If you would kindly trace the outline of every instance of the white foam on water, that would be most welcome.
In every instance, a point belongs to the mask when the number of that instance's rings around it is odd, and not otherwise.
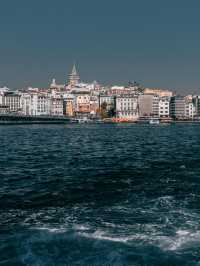
[[[173,236],[168,236],[162,235],[161,231],[159,232],[155,230],[150,231],[145,233],[138,233],[120,236],[116,235],[110,235],[109,233],[102,230],[96,230],[96,231],[92,233],[86,232],[78,232],[78,236],[79,235],[83,237],[95,239],[122,243],[131,244],[131,241],[143,241],[147,244],[155,245],[164,250],[175,251],[185,248],[195,243],[199,243],[200,245],[200,232],[198,229],[197,231],[191,230],[178,229],[175,235]]]
[[[173,237],[165,237],[158,239],[159,244],[160,248],[164,249],[165,250],[176,251],[187,247],[195,243],[199,243],[200,245],[200,231],[192,232],[188,230],[177,230],[176,235]]]
[[[124,228],[124,225],[122,225],[114,223],[108,222],[103,222],[101,223],[107,227],[114,228]],[[128,227],[128,226],[127,225],[127,227]]]
[[[86,231],[90,230],[90,227],[85,225],[77,224],[76,223],[73,227],[74,230],[81,231]]]
[[[101,223],[102,229],[98,228],[93,224],[86,223],[80,224],[74,221],[55,227],[47,226],[39,224],[32,228],[33,229],[46,231],[51,234],[61,234],[72,230],[73,234],[83,237],[98,240],[122,243],[129,245],[137,244],[142,245],[150,245],[155,246],[165,251],[170,251],[175,252],[189,247],[193,245],[200,244],[200,231],[199,222],[200,214],[192,212],[184,208],[175,208],[163,215],[162,223],[155,223],[139,224],[120,224],[116,221],[102,221]],[[174,202],[174,198],[170,196],[165,196],[158,199],[165,205],[170,205]],[[173,234],[165,235],[166,228],[171,230]],[[178,223],[181,223],[181,227],[177,227],[176,218],[178,215]],[[118,205],[118,210],[121,209],[125,210],[128,208],[122,208]]]
[[[43,227],[36,227],[38,228],[34,228],[32,229],[38,230],[49,231],[47,232],[54,233],[63,233],[67,231],[67,229],[65,228],[57,228]]]
[[[93,233],[85,233],[87,232],[82,233],[78,233],[79,235],[83,237],[95,239],[100,240],[112,241],[113,242],[127,243],[133,240],[140,239],[145,239],[148,237],[145,235],[140,234],[136,234],[129,236],[118,237],[116,236],[110,236],[106,234],[106,232],[101,231],[103,230],[98,230]]]
[[[189,231],[185,230],[178,230],[176,233],[177,235],[184,236],[189,234]]]

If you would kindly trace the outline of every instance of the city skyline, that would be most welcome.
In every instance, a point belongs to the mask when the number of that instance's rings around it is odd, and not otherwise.
[[[79,66],[77,68],[77,64],[75,60],[74,59],[73,63],[69,69],[69,71],[66,71],[64,75],[61,79],[59,79],[54,75],[51,76],[47,83],[41,86],[38,86],[38,84],[32,84],[28,83],[23,87],[15,87],[17,86],[12,87],[8,86],[9,81],[5,84],[0,84],[0,88],[7,88],[13,90],[13,91],[18,90],[32,88],[44,89],[48,89],[52,84],[52,82],[56,84],[61,84],[64,86],[70,83],[70,77],[71,75],[73,81],[73,75],[77,75],[77,79],[76,77],[74,78],[78,80],[76,81],[81,84],[91,84],[96,83],[104,87],[104,86],[110,88],[108,87],[116,86],[123,87],[125,88],[130,86],[130,84],[134,84],[134,83],[142,86],[143,88],[167,90],[171,90],[174,94],[179,95],[199,95],[200,93],[200,88],[185,88],[187,89],[179,88],[159,87],[154,86],[154,87],[149,86],[145,86],[141,81],[131,79],[120,83],[105,83],[107,82],[101,83],[98,79],[96,80],[86,80],[82,78],[82,74],[80,77]],[[72,80],[72,84],[73,86],[73,82]]]
[[[68,3],[62,0],[57,3],[45,0],[41,4],[37,0],[31,3],[21,0],[10,5],[9,1],[2,4],[0,22],[1,38],[0,49],[1,53],[0,70],[0,84],[13,88],[21,88],[29,86],[40,87],[46,87],[52,78],[56,78],[59,82],[63,82],[65,77],[71,70],[71,66],[75,59],[82,81],[90,81],[96,80],[102,84],[125,84],[129,81],[136,80],[146,87],[156,87],[172,89],[182,93],[196,93],[200,91],[200,83],[199,72],[200,66],[199,49],[200,39],[198,30],[200,22],[198,12],[200,5],[199,1],[194,1],[192,6],[185,0],[181,1],[181,7],[179,1],[168,1],[162,4],[158,1],[126,1],[126,3],[111,1],[107,2],[103,0],[101,3],[87,0],[82,3]]]

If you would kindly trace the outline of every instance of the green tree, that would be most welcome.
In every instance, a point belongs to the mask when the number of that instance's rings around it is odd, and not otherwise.
[[[107,118],[108,118],[107,107],[107,103],[105,102],[104,101],[101,105],[100,111],[100,115],[102,119]]]
[[[110,118],[114,117],[116,113],[114,105],[112,105],[108,111],[107,113],[109,118]]]

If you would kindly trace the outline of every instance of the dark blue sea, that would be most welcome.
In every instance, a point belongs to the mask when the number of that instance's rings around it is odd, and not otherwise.
[[[200,124],[153,125],[117,124],[80,124],[78,125],[34,125],[0,126],[0,266],[7,266],[55,266],[70,265],[99,266],[104,265],[129,266],[150,265],[171,266],[200,265]]]

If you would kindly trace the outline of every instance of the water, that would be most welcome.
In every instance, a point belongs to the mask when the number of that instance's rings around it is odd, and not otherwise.
[[[200,129],[200,125],[185,124],[152,126],[124,124],[118,125],[48,125],[0,126],[0,173],[1,177],[0,196],[0,265],[26,265],[31,266],[42,265],[47,266],[60,265],[129,265],[133,266],[144,265],[160,265],[165,266],[182,265],[200,265]]]

